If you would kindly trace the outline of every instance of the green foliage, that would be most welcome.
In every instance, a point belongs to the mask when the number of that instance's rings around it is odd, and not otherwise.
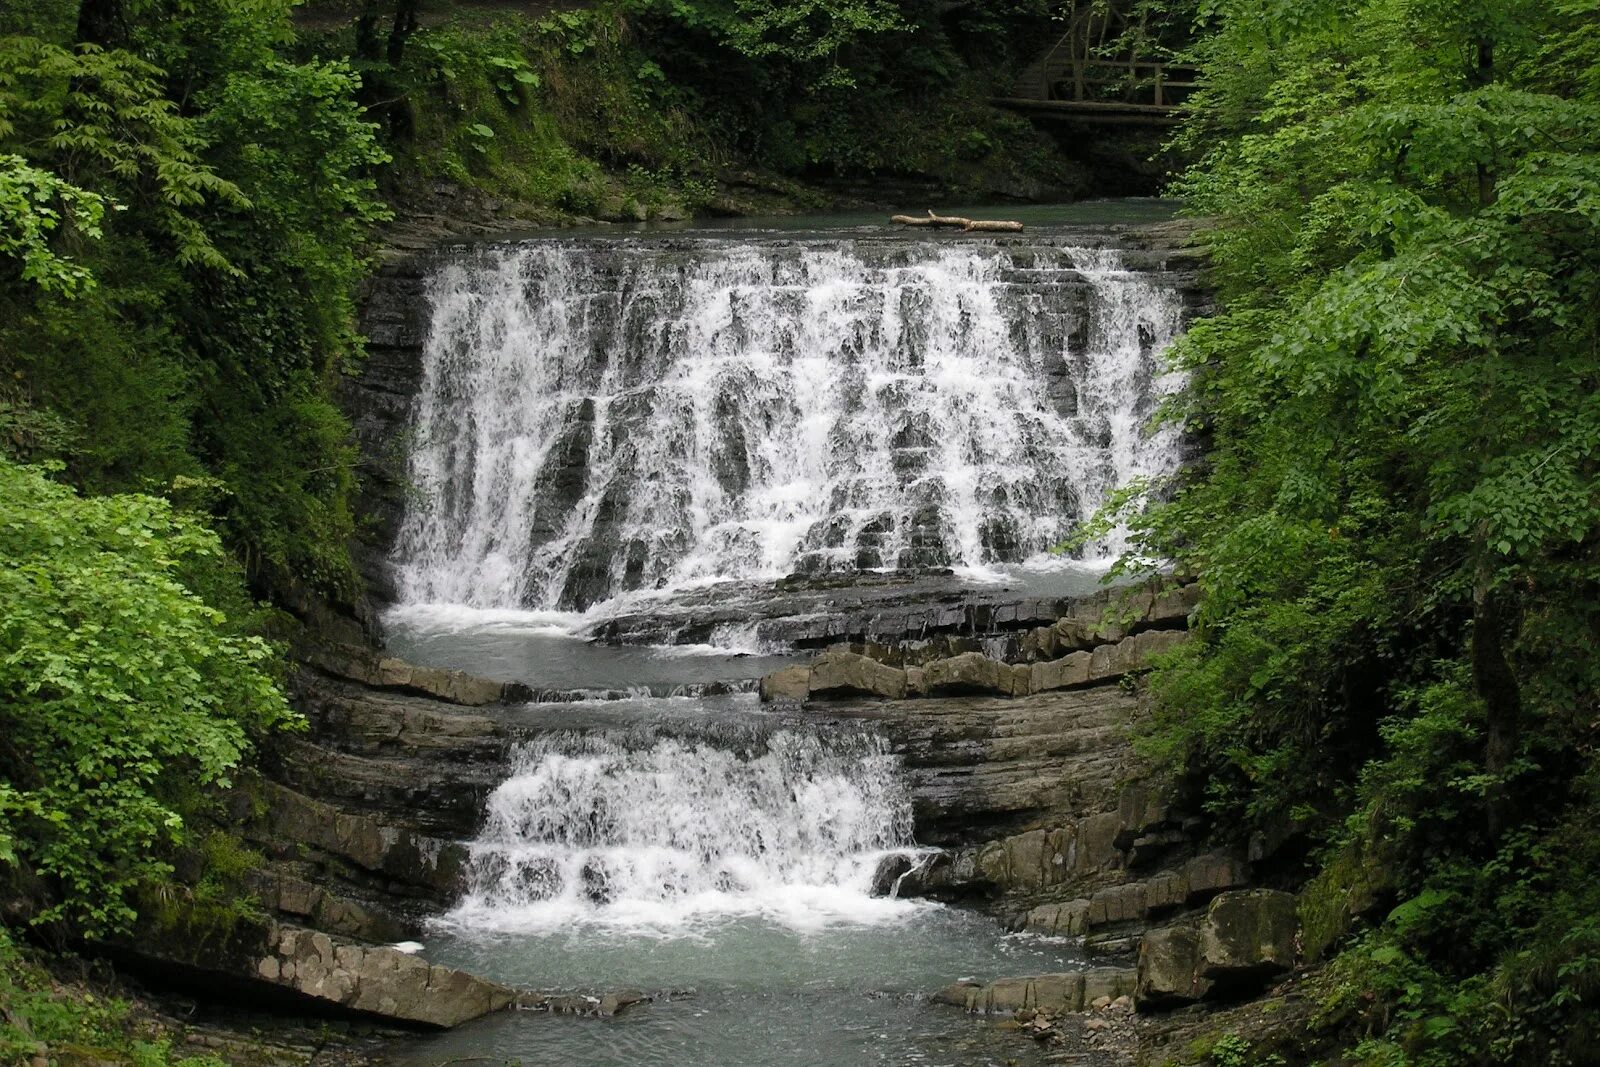
[[[356,100],[357,80],[340,62],[290,62],[287,1],[204,0],[195,4],[130,6],[102,38],[71,46],[36,37],[0,37],[0,276],[35,281],[31,287],[0,286],[0,373],[7,382],[6,402],[28,425],[65,425],[66,434],[29,434],[28,455],[60,457],[77,484],[97,491],[160,490],[181,477],[221,476],[225,484],[214,496],[220,527],[260,588],[275,589],[307,580],[327,591],[346,592],[354,581],[343,547],[353,527],[347,501],[354,484],[348,434],[330,398],[337,373],[357,355],[353,295],[366,267],[361,245],[386,212],[377,199],[374,170],[387,160]]]
[[[1167,414],[1209,424],[1214,446],[1206,461],[1136,519],[1143,558],[1171,557],[1203,581],[1198,641],[1155,674],[1158,709],[1146,749],[1185,771],[1212,812],[1239,829],[1298,820],[1325,844],[1303,907],[1309,947],[1347,945],[1335,966],[1345,984],[1329,1016],[1363,1020],[1345,1054],[1370,1064],[1585,1062],[1595,1001],[1588,941],[1569,924],[1588,881],[1572,854],[1593,855],[1594,706],[1600,691],[1600,392],[1600,108],[1594,40],[1600,5],[1486,0],[1451,7],[1413,0],[1266,6],[1225,1],[1201,6],[1210,31],[1195,48],[1206,78],[1183,142],[1205,157],[1180,183],[1193,211],[1215,220],[1207,235],[1225,313],[1192,329],[1175,354],[1192,385]]]
[[[222,558],[216,536],[158,499],[140,496],[81,497],[33,469],[0,460],[0,599],[7,605],[0,636],[0,860],[23,862],[52,882],[60,899],[40,919],[67,918],[91,935],[118,930],[134,917],[126,896],[139,883],[169,874],[162,852],[183,840],[184,814],[207,788],[225,787],[256,736],[296,722],[274,681],[276,654],[262,639],[237,634],[223,613],[205,603],[181,580],[186,569]]]
[[[1274,1054],[1258,1056],[1250,1042],[1246,1039],[1234,1034],[1227,1034],[1218,1038],[1208,1050],[1208,1060],[1212,1067],[1282,1067],[1284,1061],[1281,1056]]]
[[[98,238],[106,204],[104,198],[71,185],[13,155],[0,156],[0,257],[20,262],[20,279],[46,290],[70,295],[94,283],[87,269],[51,249],[51,236],[58,230],[87,239]]]
[[[908,26],[893,0],[806,0],[775,3],[771,0],[735,0],[733,18],[728,27],[728,41],[739,51],[753,58],[777,56],[805,65],[822,68],[815,82],[818,86],[847,87],[856,85],[855,78],[841,62],[841,51],[866,36],[902,29]]]
[[[0,1019],[0,1061],[24,1064],[43,1052],[56,1052],[75,1060],[91,1059],[131,1064],[135,1067],[160,1067],[180,1063],[193,1067],[225,1067],[222,1061],[211,1055],[186,1056],[173,1051],[171,1039],[138,1021],[129,1002],[53,979],[50,973],[27,957],[4,928],[0,926],[0,1004],[5,1007]]]

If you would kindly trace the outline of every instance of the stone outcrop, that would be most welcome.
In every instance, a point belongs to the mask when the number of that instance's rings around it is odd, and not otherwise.
[[[363,903],[318,884],[306,880],[283,868],[269,868],[246,875],[246,883],[262,907],[278,915],[332,934],[377,942],[398,942],[414,933],[414,925],[375,904]]]
[[[835,700],[868,697],[896,700],[909,696],[995,696],[1026,697],[1039,693],[1107,684],[1148,667],[1154,657],[1183,643],[1189,635],[1182,630],[1151,630],[1049,661],[1009,664],[977,652],[967,652],[904,668],[891,666],[869,656],[842,648],[828,649],[807,665],[786,667],[762,679],[759,692],[765,701]]]
[[[531,992],[520,994],[515,1005],[522,1010],[542,1011],[558,1015],[574,1015],[598,1018],[610,1018],[639,1004],[652,1002],[653,997],[640,991],[625,990],[617,992],[598,994]]]
[[[1023,921],[1024,928],[1034,932],[1059,935],[1083,935],[1102,927],[1128,922],[1140,922],[1197,902],[1203,903],[1220,891],[1248,884],[1248,870],[1245,864],[1227,853],[1215,852],[1194,857],[1176,868],[1163,870],[1148,879],[1107,887],[1088,897],[1065,902],[1040,905],[1029,911]]]
[[[1026,696],[1032,692],[1029,683],[1031,675],[1027,667],[1015,667],[975,652],[971,652],[948,658],[934,660],[920,669],[920,689],[931,696],[994,694],[1009,696]]]
[[[1082,1011],[1102,998],[1109,1000],[1133,993],[1136,983],[1136,972],[1126,968],[1092,968],[1082,971],[1002,979],[987,983],[964,981],[944,988],[933,995],[934,1002],[959,1007],[971,1013],[991,1014],[1035,1011],[1053,1014]]]
[[[1127,588],[1107,590],[1094,596],[1073,600],[1060,618],[1049,626],[1033,628],[1022,640],[1021,651],[1025,657],[1044,660],[1056,658],[1066,652],[1091,649],[1100,645],[1119,642],[1125,637],[1156,629],[1184,629],[1199,601],[1200,589],[1198,585],[1157,586],[1146,584]]]
[[[308,849],[342,861],[378,879],[393,893],[447,902],[457,892],[467,856],[466,848],[460,842],[428,836],[405,826],[338,809],[272,782],[262,782],[260,788],[267,806],[265,817],[253,832],[259,840],[270,843],[281,842],[299,850]]]
[[[392,941],[413,935],[423,917],[452,902],[458,892],[468,841],[476,831],[487,795],[501,780],[511,735],[502,723],[415,687],[377,686],[349,678],[353,668],[332,676],[326,656],[318,668],[304,667],[292,678],[291,693],[311,728],[304,734],[279,737],[263,756],[264,779],[245,779],[237,814],[247,839],[267,858],[266,867],[250,876],[262,904],[285,922],[310,925],[340,935]],[[334,650],[345,667],[344,650]],[[360,662],[376,663],[375,653]]]

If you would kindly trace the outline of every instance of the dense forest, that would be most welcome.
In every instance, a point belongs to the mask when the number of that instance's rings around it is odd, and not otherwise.
[[[299,727],[283,687],[308,603],[357,604],[358,465],[336,389],[363,356],[354,313],[387,231],[444,194],[509,226],[817,207],[876,182],[966,198],[1066,199],[1106,185],[1090,159],[989,103],[1064,15],[1047,0],[955,4],[916,0],[607,0],[588,6],[250,0],[44,0],[0,8],[0,870],[2,1059],[91,1026],[113,1034],[115,1015],[50,1010],[51,987],[22,941],[58,947],[119,936],[178,896],[218,910],[250,908],[230,880],[249,859],[229,837],[225,792],[274,733]],[[1303,891],[1304,954],[1316,963],[1317,1031],[1261,1049],[1219,1043],[1213,1062],[1418,1065],[1600,1062],[1600,345],[1600,0],[1330,0],[1313,3],[1139,0],[1118,6],[1147,52],[1196,64],[1202,83],[1172,144],[1147,137],[1117,151],[1175,169],[1167,188],[1199,219],[1220,313],[1193,326],[1175,352],[1191,383],[1165,414],[1205,428],[1206,455],[1171,484],[1127,486],[1110,513],[1131,518],[1140,561],[1173,561],[1204,586],[1196,640],[1149,677],[1155,712],[1141,744],[1176,773],[1225,836],[1295,838],[1276,875]],[[138,1062],[162,1063],[169,1052],[141,1040]]]

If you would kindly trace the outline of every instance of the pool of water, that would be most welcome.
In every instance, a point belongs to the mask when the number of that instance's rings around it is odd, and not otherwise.
[[[418,1067],[470,1056],[535,1064],[581,1064],[587,1067],[773,1065],[1030,1065],[1044,1062],[1032,1043],[954,1008],[929,1002],[926,995],[963,977],[1050,973],[1081,965],[1080,951],[1065,942],[1006,934],[988,919],[931,904],[900,902],[866,921],[840,921],[808,930],[754,917],[714,922],[667,937],[580,925],[559,934],[538,937],[441,927],[428,946],[428,957],[528,988],[601,991],[638,990],[656,998],[610,1019],[575,1018],[516,1011],[415,1043],[397,1062]]]
[[[757,679],[795,660],[789,653],[716,645],[658,646],[618,646],[592,642],[579,635],[585,617],[575,613],[480,610],[450,605],[422,605],[397,608],[384,617],[387,646],[394,654],[412,662],[455,669],[497,680],[522,682],[540,690],[596,690],[608,692],[649,689],[662,696],[675,687]]]

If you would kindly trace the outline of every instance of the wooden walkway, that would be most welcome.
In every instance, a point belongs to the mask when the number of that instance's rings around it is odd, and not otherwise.
[[[1052,49],[1023,71],[1008,96],[993,98],[990,102],[1037,119],[1131,126],[1140,125],[1171,126],[1182,121],[1183,103],[1197,85],[1195,68],[1139,58],[1137,54],[1115,55],[1118,43],[1131,36],[1093,7],[1072,19],[1066,32]]]

